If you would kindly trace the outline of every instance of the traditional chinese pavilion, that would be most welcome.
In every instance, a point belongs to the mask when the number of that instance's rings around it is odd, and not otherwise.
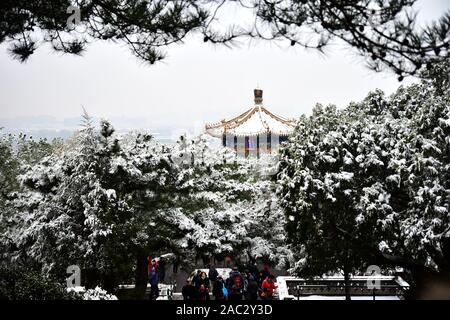
[[[238,116],[229,120],[224,119],[219,122],[211,124],[206,124],[205,129],[207,133],[215,137],[222,139],[222,145],[232,148],[237,152],[247,156],[252,154],[258,156],[262,153],[271,153],[278,149],[279,144],[284,141],[293,130],[295,126],[295,120],[287,119],[272,113],[263,106],[263,91],[260,89],[254,89],[254,106]]]

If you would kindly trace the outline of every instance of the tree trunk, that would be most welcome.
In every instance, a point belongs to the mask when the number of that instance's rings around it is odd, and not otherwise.
[[[148,278],[148,263],[147,256],[144,254],[139,254],[137,257],[136,265],[135,282],[135,291],[134,295],[135,299],[144,299],[147,286]]]
[[[350,289],[351,289],[350,282],[350,275],[349,268],[346,266],[344,266],[344,281],[345,295],[345,299],[347,300],[351,300],[351,296]]]

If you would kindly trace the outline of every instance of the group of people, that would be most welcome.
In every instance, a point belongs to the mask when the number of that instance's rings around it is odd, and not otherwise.
[[[267,264],[260,272],[254,264],[246,270],[246,272],[241,273],[236,266],[230,273],[229,277],[225,280],[221,277],[216,269],[212,266],[210,266],[208,273],[200,270],[190,279],[187,280],[186,284],[182,289],[182,293],[184,300],[210,300],[210,291],[215,300],[256,300],[260,299],[265,300],[272,300],[274,295],[274,291],[277,287],[274,275],[270,273]]]

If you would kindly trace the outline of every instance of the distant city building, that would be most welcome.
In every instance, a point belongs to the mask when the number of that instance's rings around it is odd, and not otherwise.
[[[294,129],[296,124],[295,120],[291,119],[286,119],[272,113],[263,106],[263,91],[260,89],[254,89],[254,106],[242,114],[229,120],[224,119],[219,122],[205,125],[206,132],[212,136],[222,139],[222,145],[233,149],[237,152],[246,156],[250,155],[254,155],[258,156],[262,153],[272,153],[276,151],[281,143],[287,139]]]

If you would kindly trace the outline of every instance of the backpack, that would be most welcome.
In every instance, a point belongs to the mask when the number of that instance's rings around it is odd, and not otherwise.
[[[224,298],[227,298],[228,296],[228,291],[224,285],[222,289],[222,290]]]

